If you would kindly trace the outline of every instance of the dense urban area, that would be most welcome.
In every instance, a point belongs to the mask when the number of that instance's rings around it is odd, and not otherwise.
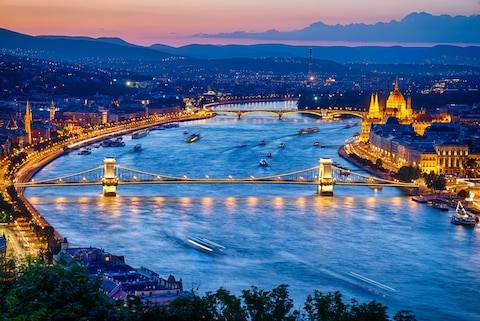
[[[182,282],[182,270],[175,275],[161,276],[163,271],[153,271],[147,267],[131,267],[122,253],[112,253],[97,247],[70,247],[67,237],[56,231],[22,193],[37,170],[52,160],[72,150],[88,153],[87,145],[95,143],[110,147],[122,143],[114,138],[120,133],[143,135],[141,130],[158,127],[163,129],[185,120],[195,120],[215,117],[215,105],[247,102],[298,101],[298,110],[328,121],[360,118],[358,132],[338,150],[339,155],[380,180],[363,184],[400,186],[418,202],[442,208],[463,207],[470,224],[477,225],[480,206],[480,71],[479,65],[430,63],[387,63],[337,62],[315,58],[315,51],[305,48],[303,56],[203,58],[167,54],[149,59],[88,57],[48,59],[30,49],[4,50],[0,53],[0,257],[2,261],[0,281],[0,320],[43,320],[46,315],[56,315],[52,320],[74,320],[78,314],[89,320],[388,320],[390,315],[396,321],[417,319],[411,311],[387,311],[387,307],[375,301],[366,303],[350,302],[339,293],[314,292],[299,309],[294,303],[285,284],[268,291],[253,287],[236,296],[224,288],[204,295],[188,288]],[[117,177],[103,176],[104,192],[117,183]],[[319,177],[319,184],[334,185],[333,177]],[[233,110],[237,115],[241,117],[242,110]],[[35,298],[28,292],[35,288]]]

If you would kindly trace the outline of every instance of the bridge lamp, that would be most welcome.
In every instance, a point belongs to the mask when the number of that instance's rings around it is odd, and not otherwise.
[[[233,178],[232,175],[229,175],[228,178],[231,179]]]
[[[183,178],[185,179],[189,178],[185,175],[183,175]]]
[[[133,180],[137,180],[137,177],[135,176],[133,176]]]
[[[209,175],[205,175],[205,178],[208,179],[210,178]]]
[[[161,180],[161,177],[160,176],[156,176],[157,181],[158,180]]]
[[[279,177],[277,177],[277,180],[281,180],[282,179],[279,175]]]
[[[85,181],[86,181],[86,177],[83,177],[82,180]]]
[[[305,179],[303,178],[305,177],[301,176],[300,175],[299,180],[303,180],[302,181]]]

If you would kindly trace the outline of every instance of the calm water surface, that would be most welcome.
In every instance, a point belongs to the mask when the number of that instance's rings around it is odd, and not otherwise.
[[[75,246],[96,246],[126,257],[127,263],[136,266],[144,265],[167,277],[170,273],[183,278],[185,288],[198,288],[202,291],[213,290],[221,286],[237,293],[251,285],[269,288],[287,282],[298,306],[313,289],[325,291],[339,290],[346,295],[361,300],[378,300],[388,305],[391,312],[401,309],[411,309],[423,320],[480,320],[480,231],[451,225],[447,214],[413,202],[398,189],[388,188],[378,191],[363,187],[337,187],[333,198],[317,197],[312,186],[224,185],[120,186],[118,198],[100,197],[101,187],[30,189],[27,196],[53,226]],[[338,147],[359,129],[355,119],[333,122],[323,122],[310,117],[291,116],[280,122],[273,117],[250,116],[242,120],[226,117],[181,124],[180,128],[152,132],[146,137],[133,141],[125,135],[126,147],[93,149],[92,155],[82,156],[73,152],[54,161],[37,174],[35,179],[50,178],[100,165],[104,157],[113,156],[121,166],[177,176],[244,177],[284,172],[316,165],[320,157],[329,157],[345,166],[360,171],[336,155]],[[203,236],[226,246],[225,255],[207,255],[187,246],[184,240],[191,235]],[[202,138],[197,144],[184,143],[184,131],[201,133]],[[318,126],[321,131],[312,135],[295,135],[301,127]],[[273,154],[270,168],[260,168],[257,163],[268,151]],[[145,150],[135,154],[131,148],[140,142]],[[316,148],[311,145],[318,140],[327,148]],[[261,138],[268,141],[267,146],[257,146]],[[286,144],[285,150],[276,148],[281,141]],[[379,283],[366,282],[364,277]]]

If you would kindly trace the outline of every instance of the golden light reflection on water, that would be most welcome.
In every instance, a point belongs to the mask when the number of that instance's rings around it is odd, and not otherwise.
[[[191,206],[191,198],[189,197],[180,197],[179,199],[178,197],[178,202],[181,207],[185,209],[190,208]]]
[[[255,208],[258,204],[258,198],[256,197],[251,196],[247,198],[247,205],[252,208]]]
[[[281,197],[275,197],[273,201],[273,202],[275,209],[279,210],[283,209],[284,205],[284,199]]]
[[[301,209],[305,209],[306,205],[306,201],[305,197],[298,197],[295,201],[296,206]]]
[[[227,197],[225,200],[225,205],[229,213],[233,213],[235,211],[236,207],[236,198],[234,197]]]

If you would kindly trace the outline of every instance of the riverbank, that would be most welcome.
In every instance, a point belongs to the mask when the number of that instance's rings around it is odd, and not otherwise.
[[[37,172],[54,160],[66,153],[66,149],[77,148],[103,140],[107,138],[127,134],[139,130],[175,122],[180,122],[205,119],[213,117],[213,113],[202,111],[197,112],[189,112],[177,113],[174,115],[155,115],[123,122],[102,128],[98,130],[93,130],[65,140],[54,143],[41,150],[35,150],[35,146],[30,146],[26,151],[22,148],[20,152],[12,153],[12,159],[3,160],[0,170],[0,175],[4,184],[2,187],[2,193],[6,194],[6,198],[14,201],[14,206],[22,212],[22,217],[29,217],[30,221],[33,225],[39,228],[32,228],[37,231],[38,241],[46,238],[49,252],[54,253],[59,249],[59,243],[63,237],[48,222],[40,213],[23,195],[24,188],[14,188],[14,183],[21,183],[29,181]],[[24,153],[25,157],[18,160],[14,157],[19,155],[19,153]]]

